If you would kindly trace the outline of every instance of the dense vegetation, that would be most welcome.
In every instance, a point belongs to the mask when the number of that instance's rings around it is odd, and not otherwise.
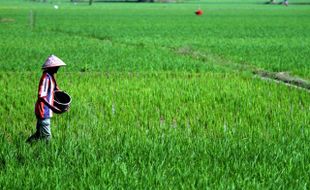
[[[310,168],[309,137],[310,100],[309,92],[260,79],[252,74],[252,70],[263,69],[268,71],[284,72],[310,79],[310,6],[290,5],[289,7],[274,5],[274,6],[248,0],[243,2],[225,1],[226,3],[200,3],[205,13],[199,17],[192,14],[198,7],[197,4],[74,4],[54,1],[54,3],[33,3],[28,1],[0,2],[0,189],[26,188],[26,189],[108,188],[138,189],[308,189]],[[62,58],[68,66],[60,69],[57,80],[61,88],[69,92],[73,98],[70,112],[52,118],[53,141],[49,146],[40,142],[31,146],[24,142],[35,129],[34,105],[41,66],[50,53]],[[56,2],[59,8],[54,8]]]

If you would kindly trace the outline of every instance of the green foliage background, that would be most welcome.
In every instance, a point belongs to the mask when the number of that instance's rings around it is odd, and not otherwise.
[[[255,1],[205,2],[200,5],[204,13],[200,18],[193,14],[198,7],[196,3],[176,4],[94,3],[91,7],[84,3],[58,3],[59,9],[54,9],[54,3],[36,3],[24,1],[1,1],[0,6],[0,144],[0,189],[7,189],[78,189],[102,189],[106,188],[125,189],[168,189],[305,189],[309,188],[309,142],[310,95],[306,91],[267,81],[262,80],[252,74],[252,70],[261,69],[278,72],[282,71],[309,79],[310,6],[292,5],[286,7],[279,5],[267,5]],[[34,104],[36,100],[37,87],[41,73],[40,67],[49,54],[56,54],[68,64],[65,68],[61,68],[57,76],[58,85],[72,96],[73,100],[70,112],[52,118],[53,141],[49,146],[42,142],[30,146],[24,142],[35,129]]]

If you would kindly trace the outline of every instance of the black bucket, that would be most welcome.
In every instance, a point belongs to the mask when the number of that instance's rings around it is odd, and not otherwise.
[[[63,91],[55,91],[54,94],[54,106],[61,110],[61,111],[65,111],[69,106],[71,102],[71,98],[70,95]]]

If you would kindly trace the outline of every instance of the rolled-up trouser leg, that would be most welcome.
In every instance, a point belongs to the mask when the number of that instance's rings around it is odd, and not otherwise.
[[[51,119],[37,119],[36,130],[36,132],[28,138],[26,142],[28,143],[32,143],[34,141],[41,139],[43,139],[47,141],[50,141],[51,137],[50,120]]]
[[[52,135],[51,132],[50,123],[50,119],[38,119],[37,126],[37,131],[38,131],[40,135],[40,139],[43,139],[47,141],[50,141]]]

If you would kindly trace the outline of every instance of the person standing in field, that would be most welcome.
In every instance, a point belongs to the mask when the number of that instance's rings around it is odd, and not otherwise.
[[[43,73],[39,83],[38,94],[38,98],[35,105],[35,113],[37,120],[36,131],[33,135],[28,138],[26,142],[30,143],[37,140],[45,140],[49,142],[51,138],[51,123],[50,119],[53,117],[53,112],[57,113],[61,113],[68,110],[69,106],[66,110],[61,110],[54,106],[54,90],[60,90],[57,84],[55,79],[55,75],[60,67],[67,65],[63,61],[54,55],[50,55],[42,66]]]

